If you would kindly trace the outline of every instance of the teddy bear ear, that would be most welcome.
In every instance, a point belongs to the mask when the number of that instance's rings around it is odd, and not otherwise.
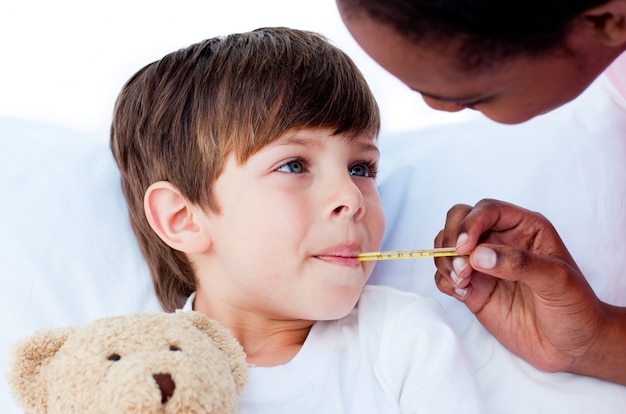
[[[47,390],[45,378],[42,378],[45,371],[45,367],[65,342],[74,328],[67,328],[47,329],[36,332],[30,336],[19,341],[15,345],[11,355],[10,368],[7,378],[13,394],[16,400],[26,411],[36,413],[47,413]]]
[[[187,311],[177,310],[176,315],[188,320],[198,329],[203,332],[213,340],[220,349],[228,355],[231,368],[238,392],[242,391],[248,380],[249,372],[245,354],[242,347],[230,332],[230,331],[216,321],[197,311]]]

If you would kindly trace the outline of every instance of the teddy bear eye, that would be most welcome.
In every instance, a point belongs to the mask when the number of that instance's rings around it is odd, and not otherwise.
[[[114,353],[110,355],[109,355],[107,359],[111,361],[119,361],[121,358],[122,357],[118,354]]]
[[[181,351],[181,348],[175,345],[170,345],[169,350],[172,351]]]

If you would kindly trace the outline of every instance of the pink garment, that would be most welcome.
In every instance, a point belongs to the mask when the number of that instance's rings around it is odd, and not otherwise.
[[[622,53],[606,70],[605,73],[608,78],[622,98],[622,99],[626,100],[626,53]]]

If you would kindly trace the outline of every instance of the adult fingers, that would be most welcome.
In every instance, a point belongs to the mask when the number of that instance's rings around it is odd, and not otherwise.
[[[436,236],[434,242],[434,247],[447,247],[456,246],[459,233],[460,226],[463,220],[471,210],[471,206],[463,204],[457,204],[450,209],[447,213],[444,227]],[[469,276],[469,272],[461,272],[461,269],[467,267],[466,259],[446,257],[435,258],[435,265],[440,272],[442,277],[452,282],[455,288],[462,284],[464,288],[470,282],[462,280]],[[462,263],[463,259],[466,262]]]
[[[457,252],[461,254],[466,254],[472,251],[482,236],[488,232],[495,232],[504,233],[510,230],[528,227],[539,218],[544,219],[538,214],[509,203],[497,200],[489,199],[483,199],[476,204],[455,227],[458,237],[456,241]]]
[[[556,256],[533,253],[525,249],[511,246],[487,244],[479,244],[471,254],[469,261],[472,268],[479,272],[501,279],[522,282],[537,294],[546,298],[559,298],[568,284],[582,277],[582,275],[573,261],[567,260],[560,256]]]
[[[440,231],[435,240],[435,247],[451,247],[457,245],[457,240],[461,230],[463,229],[463,221],[472,210],[471,206],[463,204],[457,204],[448,210],[446,217],[444,228]]]
[[[462,301],[464,301],[471,287],[470,282],[470,278],[466,278],[460,286],[456,281],[452,280],[449,276],[439,271],[435,272],[435,282],[437,287],[441,292],[445,294],[456,298]]]

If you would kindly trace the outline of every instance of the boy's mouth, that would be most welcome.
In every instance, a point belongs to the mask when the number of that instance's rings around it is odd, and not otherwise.
[[[355,267],[360,266],[360,264],[357,257],[361,250],[360,247],[353,244],[346,244],[344,245],[337,245],[325,250],[319,254],[315,255],[316,258],[325,261],[345,266]]]
[[[339,265],[353,267],[357,267],[361,265],[360,261],[359,261],[355,255],[353,256],[326,255],[317,255],[316,258],[320,260]]]

